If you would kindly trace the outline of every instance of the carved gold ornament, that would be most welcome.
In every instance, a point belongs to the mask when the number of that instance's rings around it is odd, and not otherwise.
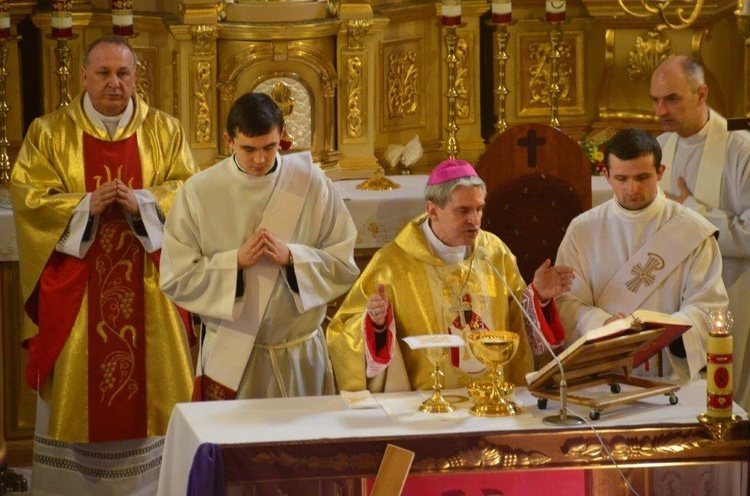
[[[387,98],[389,118],[402,118],[416,113],[418,108],[419,82],[418,68],[416,64],[417,54],[413,49],[406,52],[393,53],[389,57]]]
[[[421,471],[446,470],[456,470],[469,468],[492,467],[521,467],[540,466],[548,463],[553,459],[542,452],[534,451],[526,451],[512,448],[506,445],[500,446],[484,441],[479,441],[474,449],[460,451],[454,455],[444,458],[428,458],[413,464],[412,468]]]
[[[663,37],[663,30],[652,30],[647,33],[647,40],[639,36],[636,40],[635,45],[629,52],[628,76],[634,81],[641,80],[649,81],[656,67],[669,56],[672,51],[670,40]]]

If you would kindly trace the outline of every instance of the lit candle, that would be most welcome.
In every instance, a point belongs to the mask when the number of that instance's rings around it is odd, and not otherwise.
[[[492,21],[496,23],[511,23],[511,15],[512,5],[510,0],[493,0],[491,10],[492,8]]]
[[[8,5],[7,0],[0,0],[0,38],[5,39],[11,37],[10,22],[9,8]]]
[[[564,21],[566,17],[566,4],[565,0],[546,0],[546,20],[551,22],[560,21]]]
[[[461,24],[461,4],[460,0],[442,0],[441,22],[445,26],[456,26]]]
[[[133,0],[112,0],[112,13],[113,33],[122,36],[133,36]]]
[[[707,318],[709,325],[709,335],[707,341],[707,370],[706,374],[707,386],[707,416],[714,418],[728,418],[732,417],[733,401],[733,379],[732,375],[733,359],[733,339],[731,330],[733,319],[729,311],[713,310],[708,314]]]
[[[51,32],[53,37],[60,38],[68,37],[72,36],[72,17],[71,13],[72,9],[72,0],[52,0]]]

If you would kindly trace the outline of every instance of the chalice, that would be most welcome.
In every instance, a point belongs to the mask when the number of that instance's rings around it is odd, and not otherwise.
[[[488,369],[483,379],[473,382],[469,388],[469,392],[475,402],[474,406],[470,409],[470,413],[479,417],[495,417],[516,415],[521,412],[521,408],[507,398],[513,393],[514,385],[504,380],[503,368],[514,356],[518,348],[520,340],[518,334],[506,331],[474,331],[469,334],[469,344],[473,353],[479,361],[486,365]]]
[[[429,361],[434,366],[431,376],[433,379],[433,393],[430,398],[421,403],[419,409],[424,412],[429,413],[448,413],[453,412],[455,408],[442,394],[444,374],[440,368],[440,362],[445,354],[446,348],[433,346],[424,348]]]

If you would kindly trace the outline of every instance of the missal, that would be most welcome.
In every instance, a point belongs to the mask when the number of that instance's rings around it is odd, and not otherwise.
[[[589,331],[557,355],[565,368],[566,359],[575,354],[585,345],[599,343],[623,336],[636,335],[657,329],[664,329],[662,333],[657,333],[636,351],[631,366],[635,368],[646,362],[649,358],[676,339],[692,326],[667,314],[649,310],[637,310],[625,318],[616,320],[598,328]],[[531,385],[538,378],[546,375],[551,370],[558,366],[553,359],[539,370],[526,375],[527,383]]]

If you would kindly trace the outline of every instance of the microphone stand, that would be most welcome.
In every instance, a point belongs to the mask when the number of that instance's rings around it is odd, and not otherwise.
[[[554,352],[541,331],[516,296],[503,276],[488,257],[486,251],[481,247],[476,250],[475,256],[489,265],[508,291],[513,300],[517,305],[532,328],[550,353],[558,368],[560,373],[560,381],[559,385],[560,399],[560,405],[559,414],[548,416],[542,419],[544,423],[551,425],[559,425],[563,426],[580,425],[586,423],[581,417],[574,415],[568,415],[567,408],[567,384],[562,363]]]

